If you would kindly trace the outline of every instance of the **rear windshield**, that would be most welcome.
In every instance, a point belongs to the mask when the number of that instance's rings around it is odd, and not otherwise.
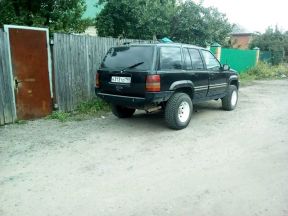
[[[138,70],[150,70],[152,66],[152,63],[154,48],[153,46],[132,46],[130,47],[121,47],[111,48],[106,55],[101,65],[101,68],[105,68],[122,69],[127,68],[139,63],[143,63],[135,67],[134,68]]]

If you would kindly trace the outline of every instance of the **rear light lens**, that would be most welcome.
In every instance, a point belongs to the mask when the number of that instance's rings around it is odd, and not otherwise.
[[[151,92],[159,92],[160,90],[160,75],[148,75],[146,81],[146,91]]]
[[[96,88],[100,88],[100,75],[98,71],[96,73]]]

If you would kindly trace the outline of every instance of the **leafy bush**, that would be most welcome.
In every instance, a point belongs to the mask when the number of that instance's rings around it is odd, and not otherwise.
[[[70,120],[74,120],[79,121],[83,120],[88,119],[92,116],[96,116],[98,117],[110,111],[110,106],[104,101],[98,98],[85,102],[84,102],[78,105],[75,111],[71,112],[63,112],[57,111],[53,112],[50,116],[47,117],[47,119],[55,119],[60,121],[63,122]]]
[[[104,101],[98,98],[97,99],[89,100],[91,101],[84,102],[79,105],[78,106],[75,112],[77,113],[84,114],[89,114],[91,115],[96,114],[102,111],[108,111],[110,110],[110,106]]]
[[[259,62],[256,66],[243,73],[239,76],[242,78],[240,79],[245,81],[248,80],[253,80],[270,79],[274,79],[288,77],[288,65],[282,64],[275,66],[273,66],[263,62]]]
[[[70,113],[64,112],[55,111],[45,119],[55,119],[60,121],[63,122],[67,121],[68,119],[71,115]]]
[[[278,65],[286,61],[287,63],[288,43],[288,32],[284,32],[280,30],[276,25],[275,28],[271,27],[268,27],[265,32],[266,33],[260,34],[258,34],[254,35],[252,42],[248,46],[252,49],[256,47],[260,48],[261,51],[268,51],[272,53],[271,63],[274,65]]]

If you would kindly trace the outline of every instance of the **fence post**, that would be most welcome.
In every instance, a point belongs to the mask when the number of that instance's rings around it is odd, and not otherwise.
[[[214,43],[210,46],[214,48],[215,48],[215,55],[216,57],[220,62],[221,58],[221,49],[222,49],[221,45],[217,43]]]
[[[257,65],[259,61],[260,53],[260,48],[256,47],[252,49],[256,51],[256,61],[255,65]]]

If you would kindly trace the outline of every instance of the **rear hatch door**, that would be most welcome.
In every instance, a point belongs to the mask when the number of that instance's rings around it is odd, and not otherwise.
[[[103,61],[99,70],[100,86],[102,92],[107,93],[126,96],[144,97],[146,89],[146,78],[148,74],[152,71],[154,62],[153,61],[154,57],[154,53],[155,47],[151,45],[139,45],[135,46],[115,47],[109,50]]]

